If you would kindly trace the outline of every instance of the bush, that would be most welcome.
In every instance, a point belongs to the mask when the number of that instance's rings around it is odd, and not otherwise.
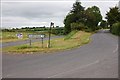
[[[82,30],[86,27],[85,26],[84,24],[79,22],[80,23],[71,23],[71,29],[74,30]]]
[[[111,32],[116,35],[119,35],[120,37],[120,22],[113,24],[111,28]]]
[[[59,35],[64,35],[64,28],[53,28],[51,31],[52,34]]]

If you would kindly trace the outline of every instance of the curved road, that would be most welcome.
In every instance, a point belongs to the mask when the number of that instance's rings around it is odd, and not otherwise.
[[[92,41],[90,43],[83,46],[82,47],[71,50],[69,50],[61,52],[57,52],[53,54],[16,54],[12,55],[8,54],[3,54],[3,77],[6,78],[117,78],[118,76],[118,38],[115,36],[106,31],[102,30],[97,33],[91,36]]]

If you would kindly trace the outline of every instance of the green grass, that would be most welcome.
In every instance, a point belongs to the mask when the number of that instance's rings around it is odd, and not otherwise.
[[[27,35],[32,33],[30,32],[2,32],[1,34],[2,38],[1,36],[2,40],[2,42],[7,42],[16,41],[28,39],[28,36]],[[22,39],[18,39],[16,35],[17,34],[19,33],[22,33],[23,34],[23,38]]]
[[[28,34],[41,34],[42,33],[47,35],[45,36],[48,36],[48,32],[41,32],[37,31],[39,32],[2,32],[0,33],[0,37],[3,43],[4,42],[8,42],[17,41],[24,40],[28,39]],[[23,34],[23,38],[22,39],[18,39],[16,35],[17,34],[19,33],[22,33]],[[52,36],[54,36],[53,33]]]
[[[70,39],[75,33],[76,35],[77,30],[76,30],[74,31],[73,31],[66,36],[65,36],[64,40]]]
[[[70,35],[72,36],[70,36],[68,35],[63,38],[59,38],[51,40],[51,48],[47,48],[48,41],[44,41],[43,49],[41,46],[42,46],[41,42],[36,42],[31,44],[33,45],[31,46],[28,44],[21,45],[12,47],[3,48],[3,52],[18,53],[18,54],[21,53],[32,53],[36,52],[41,53],[50,53],[63,50],[72,49],[83,45],[89,43],[90,39],[89,39],[91,35],[91,33],[80,31],[76,31],[78,32],[71,32]],[[74,33],[74,35],[71,35],[72,34]],[[69,39],[68,37],[69,36]],[[67,37],[67,40],[66,38]]]

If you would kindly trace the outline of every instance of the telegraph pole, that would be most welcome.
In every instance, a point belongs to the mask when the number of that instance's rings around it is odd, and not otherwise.
[[[51,32],[51,27],[55,25],[54,24],[52,21],[50,24],[49,33],[49,37],[48,44],[48,48],[52,47],[50,45],[50,44]]]

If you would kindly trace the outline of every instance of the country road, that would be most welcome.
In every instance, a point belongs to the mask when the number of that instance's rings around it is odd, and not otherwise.
[[[106,31],[102,30],[97,33],[93,34],[91,37],[91,41],[90,43],[75,49],[59,52],[58,52],[51,54],[17,54],[11,55],[13,54],[7,54],[3,53],[2,62],[3,78],[117,78],[118,76],[118,37],[113,35]]]

